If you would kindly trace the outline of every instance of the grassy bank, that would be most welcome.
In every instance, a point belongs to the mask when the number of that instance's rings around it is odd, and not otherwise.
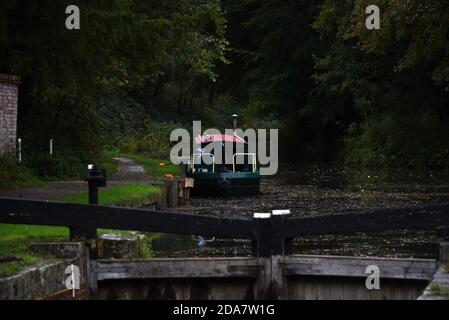
[[[162,193],[161,186],[157,186],[142,184],[121,186],[105,189],[100,189],[99,194],[99,205],[112,206],[135,207],[135,208],[142,207],[159,199]],[[84,204],[88,203],[88,192],[84,192],[65,197],[56,199],[67,203]]]
[[[24,267],[32,265],[45,257],[36,256],[29,252],[28,248],[31,243],[47,241],[54,242],[67,240],[69,236],[69,231],[67,228],[40,226],[14,225],[0,224],[0,257],[14,257],[20,260],[4,263],[0,263],[0,277],[11,275],[15,274]],[[99,199],[100,205],[105,205],[129,207],[142,207],[154,201],[158,200],[162,193],[161,187],[142,184],[134,185],[122,186],[106,189],[100,189]],[[88,194],[84,192],[67,197],[55,199],[67,203],[84,204],[88,204]],[[100,234],[108,233],[123,234],[128,233],[109,230],[99,230]]]
[[[28,250],[29,245],[34,242],[53,241],[51,242],[66,240],[68,239],[69,232],[67,228],[23,225],[12,225],[0,224],[0,257],[13,257],[20,260],[4,263],[0,263],[0,277],[12,275],[16,273],[21,269],[27,266],[31,265],[45,257],[41,257],[33,254]]]
[[[82,178],[85,174],[87,164],[81,164],[73,165],[69,158],[59,157],[50,158],[44,163],[46,174],[39,178],[37,175],[37,168],[31,169],[33,165],[28,166],[15,160],[4,158],[0,158],[0,189],[12,189],[32,187],[36,187],[45,185],[45,181],[72,180],[77,180]],[[106,150],[98,161],[101,168],[106,169],[108,177],[114,175],[118,170],[118,163],[113,159],[114,153]],[[70,169],[64,168],[69,165]]]

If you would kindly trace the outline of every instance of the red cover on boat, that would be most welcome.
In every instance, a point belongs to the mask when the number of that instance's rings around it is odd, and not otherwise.
[[[235,135],[215,134],[217,135],[211,135],[199,136],[195,138],[196,143],[198,144],[202,144],[216,142],[231,142],[236,143],[247,144],[247,142],[239,136]]]

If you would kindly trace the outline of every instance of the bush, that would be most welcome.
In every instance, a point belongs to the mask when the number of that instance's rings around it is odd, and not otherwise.
[[[51,179],[62,179],[60,180],[77,179],[82,178],[86,173],[87,167],[78,157],[68,154],[58,154],[56,155],[50,156],[43,158],[37,159],[34,165],[36,166],[37,172],[39,176]]]
[[[16,161],[10,159],[4,158],[0,158],[0,188],[15,188],[33,186],[40,185],[42,182],[34,176],[31,170],[24,165]]]
[[[84,178],[87,168],[87,164],[93,162],[98,163],[101,157],[103,147],[98,142],[96,138],[91,139],[82,137],[83,128],[78,134],[72,133],[72,137],[63,136],[61,135],[54,139],[53,148],[53,155],[49,155],[49,139],[43,136],[36,136],[23,135],[22,144],[22,156],[24,164],[32,171],[34,175],[47,179],[66,180],[71,180]],[[75,129],[67,129],[67,131],[75,131]]]
[[[123,139],[119,144],[119,151],[124,154],[145,154],[151,157],[159,159],[166,159],[169,157],[172,145],[171,146],[170,138],[171,132],[181,126],[174,123],[155,123],[148,126],[146,131],[146,135],[142,137],[134,136]]]
[[[449,167],[449,130],[440,126],[434,119],[427,115],[411,113],[407,115],[389,115],[381,118],[370,120],[360,126],[352,126],[349,131],[344,157],[345,165],[359,165],[369,167],[400,168],[416,169],[433,168],[439,168],[443,169]]]

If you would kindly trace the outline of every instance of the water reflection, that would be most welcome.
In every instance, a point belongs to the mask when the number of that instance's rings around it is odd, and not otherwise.
[[[241,241],[217,239],[213,240],[207,240],[206,245],[202,247],[198,246],[197,240],[192,237],[162,234],[155,238],[151,243],[154,256],[158,258],[161,257],[175,258],[180,257],[240,257],[251,256],[251,243],[248,241]]]

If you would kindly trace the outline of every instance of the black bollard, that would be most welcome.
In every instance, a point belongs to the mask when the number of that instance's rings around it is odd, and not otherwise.
[[[106,187],[106,171],[101,169],[94,165],[88,165],[88,174],[86,180],[88,183],[88,199],[89,205],[98,205],[99,203],[98,189],[102,187]],[[90,221],[82,221],[83,225],[75,227],[70,228],[70,238],[72,241],[82,239],[89,240],[96,239],[97,235],[97,228],[91,225]]]
[[[88,203],[91,205],[97,205],[99,204],[98,197],[98,182],[94,180],[88,182]]]
[[[88,182],[88,186],[89,204],[92,205],[98,205],[99,203],[98,193],[98,189],[102,187],[106,187],[107,183],[106,182],[106,171],[101,169],[94,165],[89,165],[88,174],[86,181]]]

